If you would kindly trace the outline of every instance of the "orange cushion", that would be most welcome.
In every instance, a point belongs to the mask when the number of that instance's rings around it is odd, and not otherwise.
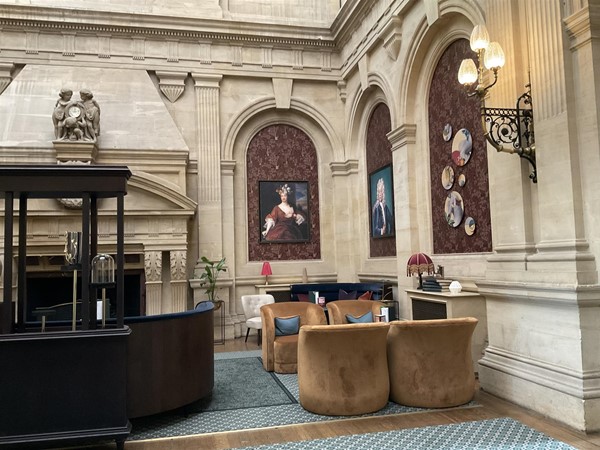
[[[360,300],[371,300],[372,296],[372,291],[368,291],[357,298]]]

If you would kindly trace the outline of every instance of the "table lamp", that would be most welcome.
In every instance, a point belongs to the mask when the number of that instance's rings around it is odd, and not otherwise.
[[[268,283],[268,276],[271,275],[272,275],[272,270],[269,261],[263,262],[263,264],[262,269],[260,274],[265,276],[265,285],[269,284]]]
[[[411,276],[417,274],[419,278],[419,284],[418,289],[423,289],[422,278],[422,273],[433,274],[434,272],[434,265],[430,257],[423,253],[417,253],[412,255],[409,259],[407,263],[407,276]]]

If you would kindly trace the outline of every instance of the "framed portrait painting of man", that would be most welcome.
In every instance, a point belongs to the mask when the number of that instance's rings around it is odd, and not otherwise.
[[[307,242],[309,238],[309,183],[305,181],[259,181],[260,243],[281,242],[288,243],[295,242]]]
[[[392,166],[388,165],[373,172],[369,175],[369,188],[371,237],[376,238],[390,237],[395,235],[395,223],[394,208],[393,189]]]

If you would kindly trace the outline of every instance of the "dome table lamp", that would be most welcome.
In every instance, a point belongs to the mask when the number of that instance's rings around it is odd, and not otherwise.
[[[98,254],[91,260],[91,286],[97,288],[101,288],[102,292],[102,301],[101,306],[102,310],[101,314],[102,328],[105,328],[106,324],[106,288],[114,287],[115,283],[115,265],[114,260],[111,255],[105,254]]]
[[[269,262],[268,261],[264,261],[263,264],[261,271],[261,275],[264,275],[265,277],[265,285],[268,285],[268,276],[271,275],[272,275],[272,270]]]
[[[409,259],[407,263],[407,276],[418,275],[419,279],[419,284],[418,289],[423,289],[422,278],[422,274],[426,273],[430,275],[434,274],[435,272],[434,264],[429,256],[423,253],[417,253],[412,255]]]

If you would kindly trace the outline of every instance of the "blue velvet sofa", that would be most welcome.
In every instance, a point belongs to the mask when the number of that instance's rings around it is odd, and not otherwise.
[[[290,296],[292,301],[296,301],[300,300],[300,296],[308,295],[310,291],[318,291],[320,297],[325,297],[325,303],[340,299],[340,289],[348,293],[356,292],[356,298],[368,291],[372,292],[371,299],[378,300],[382,298],[383,294],[383,283],[306,283],[304,284],[294,284],[290,285]]]

